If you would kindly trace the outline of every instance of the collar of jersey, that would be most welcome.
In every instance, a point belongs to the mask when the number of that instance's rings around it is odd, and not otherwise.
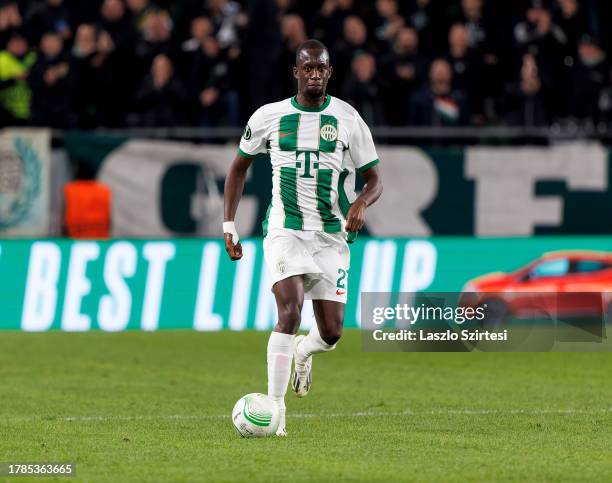
[[[327,108],[331,101],[331,95],[326,95],[325,101],[320,107],[316,108],[312,108],[303,106],[297,102],[297,96],[291,97],[291,103],[293,107],[299,110],[307,112],[320,112]]]

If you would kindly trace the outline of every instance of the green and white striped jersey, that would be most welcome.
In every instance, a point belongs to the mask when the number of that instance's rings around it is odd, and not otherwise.
[[[245,157],[251,157],[263,153],[269,153],[273,175],[272,199],[263,226],[264,235],[270,230],[276,228],[323,231],[331,233],[345,232],[345,218],[355,195],[355,171],[363,172],[379,162],[370,130],[356,110],[346,102],[328,95],[320,108],[309,108],[299,105],[295,97],[263,106],[256,111],[249,120],[240,143],[239,154]]]

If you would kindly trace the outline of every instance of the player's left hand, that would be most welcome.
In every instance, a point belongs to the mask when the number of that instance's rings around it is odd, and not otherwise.
[[[350,232],[356,232],[362,229],[364,225],[365,221],[365,217],[367,205],[365,201],[357,199],[352,205],[347,215],[346,230]]]

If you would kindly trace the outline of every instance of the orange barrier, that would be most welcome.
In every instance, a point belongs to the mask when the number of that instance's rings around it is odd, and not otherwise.
[[[64,223],[66,235],[72,238],[106,239],[110,238],[111,230],[111,203],[112,197],[110,188],[102,183],[92,180],[80,180],[67,183],[64,188],[65,211],[64,216]]]

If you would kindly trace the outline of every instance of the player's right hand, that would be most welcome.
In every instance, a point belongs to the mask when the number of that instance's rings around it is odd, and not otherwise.
[[[235,261],[241,259],[243,255],[241,245],[239,241],[236,245],[233,242],[233,235],[229,233],[224,233],[225,248],[231,260]]]

